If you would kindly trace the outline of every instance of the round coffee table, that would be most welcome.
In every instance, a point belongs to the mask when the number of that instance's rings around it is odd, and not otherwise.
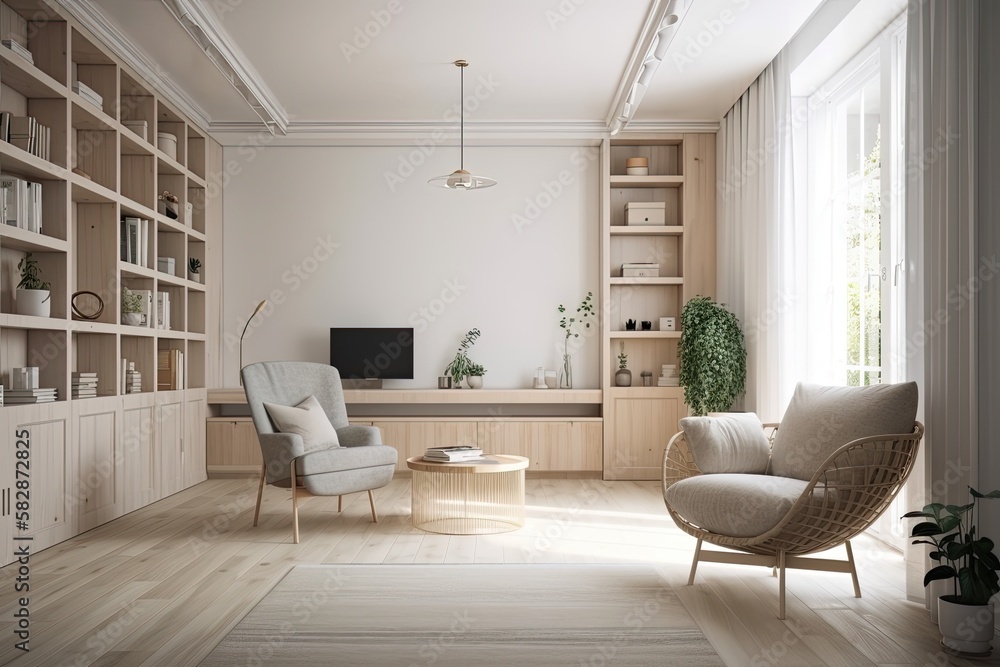
[[[486,455],[483,461],[452,463],[428,462],[419,457],[407,458],[407,467],[413,471],[412,486],[412,520],[415,527],[429,532],[458,535],[499,533],[518,529],[524,526],[524,470],[530,465],[526,457],[502,455]]]

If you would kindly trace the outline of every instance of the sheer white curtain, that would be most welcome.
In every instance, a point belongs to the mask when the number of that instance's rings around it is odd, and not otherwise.
[[[908,377],[918,381],[921,393],[920,419],[926,424],[922,462],[910,483],[910,504],[918,507],[925,502],[963,503],[968,501],[967,484],[977,484],[977,404],[976,303],[982,282],[993,277],[989,263],[977,254],[975,230],[976,202],[976,122],[979,1],[911,0],[907,15],[906,184],[905,241],[906,334],[905,365]],[[921,580],[929,562],[921,549],[909,549],[907,591],[911,598],[924,598]]]
[[[718,136],[718,163],[720,167],[718,194],[718,300],[728,306],[743,323],[748,350],[747,389],[743,409],[756,412],[765,421],[779,421],[803,366],[801,342],[806,322],[797,314],[806,307],[799,295],[803,268],[802,236],[795,229],[792,190],[792,155],[790,77],[785,54],[778,55],[724,117]]]

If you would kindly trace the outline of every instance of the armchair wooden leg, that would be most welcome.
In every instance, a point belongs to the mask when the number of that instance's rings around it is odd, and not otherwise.
[[[298,513],[297,500],[297,495],[296,464],[294,459],[291,464],[291,477],[292,509],[293,535],[293,543],[298,545],[299,541]]]
[[[342,510],[342,495],[338,497],[338,513],[343,511]]]
[[[702,539],[698,538],[691,567],[689,576],[688,585],[693,585],[695,578],[697,566],[699,561],[700,553],[702,546]]]
[[[785,588],[786,558],[785,553],[783,550],[778,552],[779,584],[779,609],[778,618],[781,620],[785,620]]]
[[[860,598],[862,597],[853,554],[852,546],[849,540],[845,542],[846,550],[850,566],[850,570],[856,598]]]
[[[373,523],[378,523],[378,518],[376,512],[374,496],[372,490],[368,490],[368,495],[370,502]]]
[[[266,473],[266,463],[262,463],[259,485],[253,522],[254,527],[258,526],[259,513],[262,500],[262,491],[265,485]]]

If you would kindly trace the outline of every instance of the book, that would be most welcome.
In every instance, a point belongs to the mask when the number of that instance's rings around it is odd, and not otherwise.
[[[8,39],[4,39],[0,41],[2,45],[26,60],[33,65],[33,54],[25,47],[15,40]]]
[[[450,446],[448,447],[433,447],[426,450],[423,459],[436,462],[459,462],[479,460],[483,458],[483,449],[471,446]]]
[[[163,330],[171,330],[171,324],[170,293],[162,291],[157,293],[156,314],[156,328]]]

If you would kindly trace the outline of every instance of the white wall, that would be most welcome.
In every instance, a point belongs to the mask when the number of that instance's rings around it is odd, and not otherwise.
[[[387,387],[433,388],[466,331],[477,326],[483,333],[469,356],[486,367],[486,388],[528,387],[536,367],[558,368],[560,339],[558,304],[577,305],[589,290],[599,296],[599,167],[597,147],[466,147],[466,167],[499,180],[494,188],[469,193],[428,186],[427,179],[458,168],[458,147],[438,147],[410,177],[390,188],[386,173],[396,174],[415,146],[401,147],[266,147],[256,151],[226,147],[224,160],[229,177],[224,190],[224,385],[235,386],[238,380],[238,336],[258,300],[268,297],[272,307],[252,322],[244,343],[244,363],[277,358],[329,363],[328,328],[335,326],[415,326],[415,380],[386,382]],[[598,330],[574,356],[575,387],[599,387],[599,336]],[[529,209],[529,202],[542,206],[540,215]]]

